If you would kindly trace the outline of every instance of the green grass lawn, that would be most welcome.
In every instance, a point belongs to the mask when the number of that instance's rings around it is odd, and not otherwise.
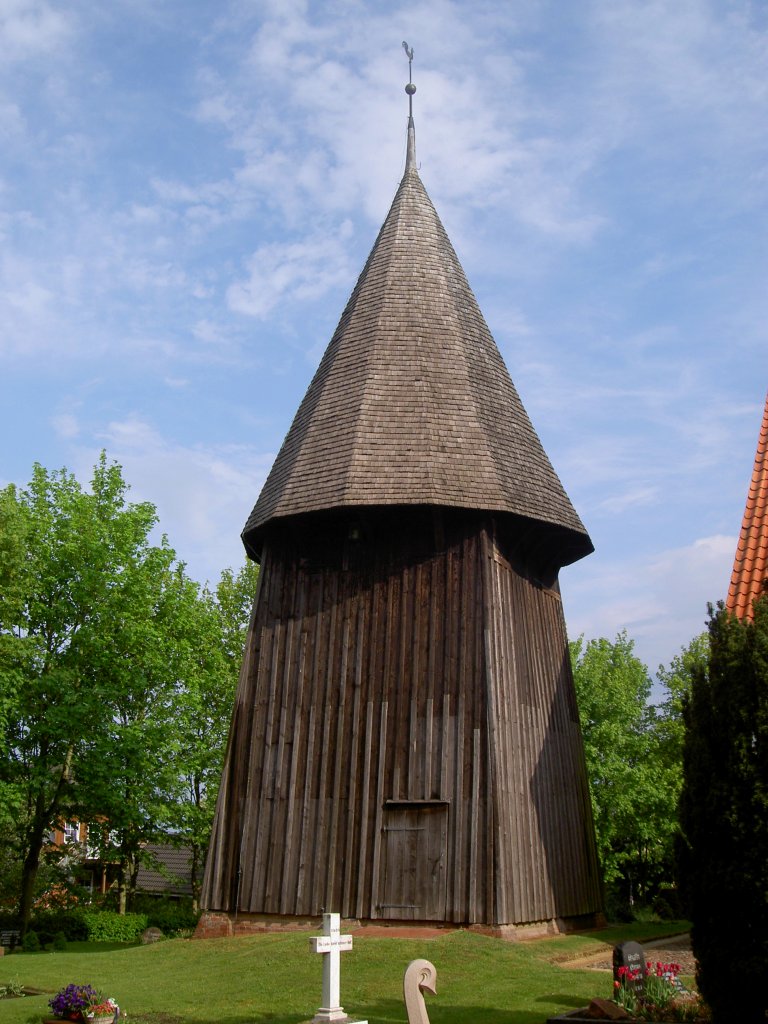
[[[321,958],[309,951],[308,933],[276,933],[232,939],[164,941],[153,945],[116,948],[112,945],[74,944],[58,953],[16,954],[0,958],[0,983],[13,980],[51,994],[70,982],[93,985],[118,1001],[132,1022],[148,1024],[191,1024],[214,1021],[224,1024],[255,1024],[271,1020],[294,1024],[312,1017],[321,1000]],[[667,925],[638,924],[532,942],[512,943],[458,930],[437,939],[355,938],[353,950],[342,955],[341,1000],[346,1012],[376,1024],[402,1024],[406,1018],[402,997],[402,975],[410,960],[423,956],[437,967],[437,997],[426,997],[431,1024],[542,1024],[551,1014],[585,1005],[594,995],[611,995],[611,974],[567,967],[567,961],[605,949],[632,937],[641,940],[685,930],[686,924]],[[47,1012],[48,994],[0,1001],[0,1021],[4,1024],[38,1023]]]

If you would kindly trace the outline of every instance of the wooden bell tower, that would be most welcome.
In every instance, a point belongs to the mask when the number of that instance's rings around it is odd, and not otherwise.
[[[592,544],[540,444],[416,168],[414,123],[410,116],[405,173],[385,222],[242,534],[248,552],[262,567],[234,713],[203,887],[209,934],[215,922],[317,917],[323,908],[362,920],[425,921],[488,925],[503,933],[525,927],[548,930],[591,921],[601,910],[601,890],[587,780],[558,582],[559,569],[592,551]]]

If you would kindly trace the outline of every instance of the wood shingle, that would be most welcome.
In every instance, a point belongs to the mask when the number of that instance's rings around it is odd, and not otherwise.
[[[272,520],[322,510],[372,506],[429,505],[511,513],[554,527],[552,539],[561,566],[592,552],[593,546],[533,428],[444,229],[416,170],[411,138],[407,168],[389,212],[330,343],[296,415],[242,535],[248,552],[258,559],[265,525]]]

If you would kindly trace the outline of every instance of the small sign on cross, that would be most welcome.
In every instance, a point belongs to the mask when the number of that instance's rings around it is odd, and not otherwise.
[[[329,1024],[329,1022],[345,1022],[350,1019],[340,1004],[340,953],[352,949],[353,940],[351,935],[340,935],[340,915],[336,913],[324,913],[323,918],[323,935],[310,938],[310,948],[314,952],[323,954],[322,1004],[312,1020],[318,1024]],[[357,1024],[368,1024],[364,1021]]]

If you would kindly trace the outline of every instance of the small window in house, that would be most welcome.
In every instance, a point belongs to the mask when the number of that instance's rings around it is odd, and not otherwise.
[[[63,831],[65,843],[75,843],[79,841],[79,822],[65,822]]]
[[[91,860],[97,860],[100,856],[99,842],[101,838],[101,830],[99,824],[89,824],[86,829],[86,859]]]

